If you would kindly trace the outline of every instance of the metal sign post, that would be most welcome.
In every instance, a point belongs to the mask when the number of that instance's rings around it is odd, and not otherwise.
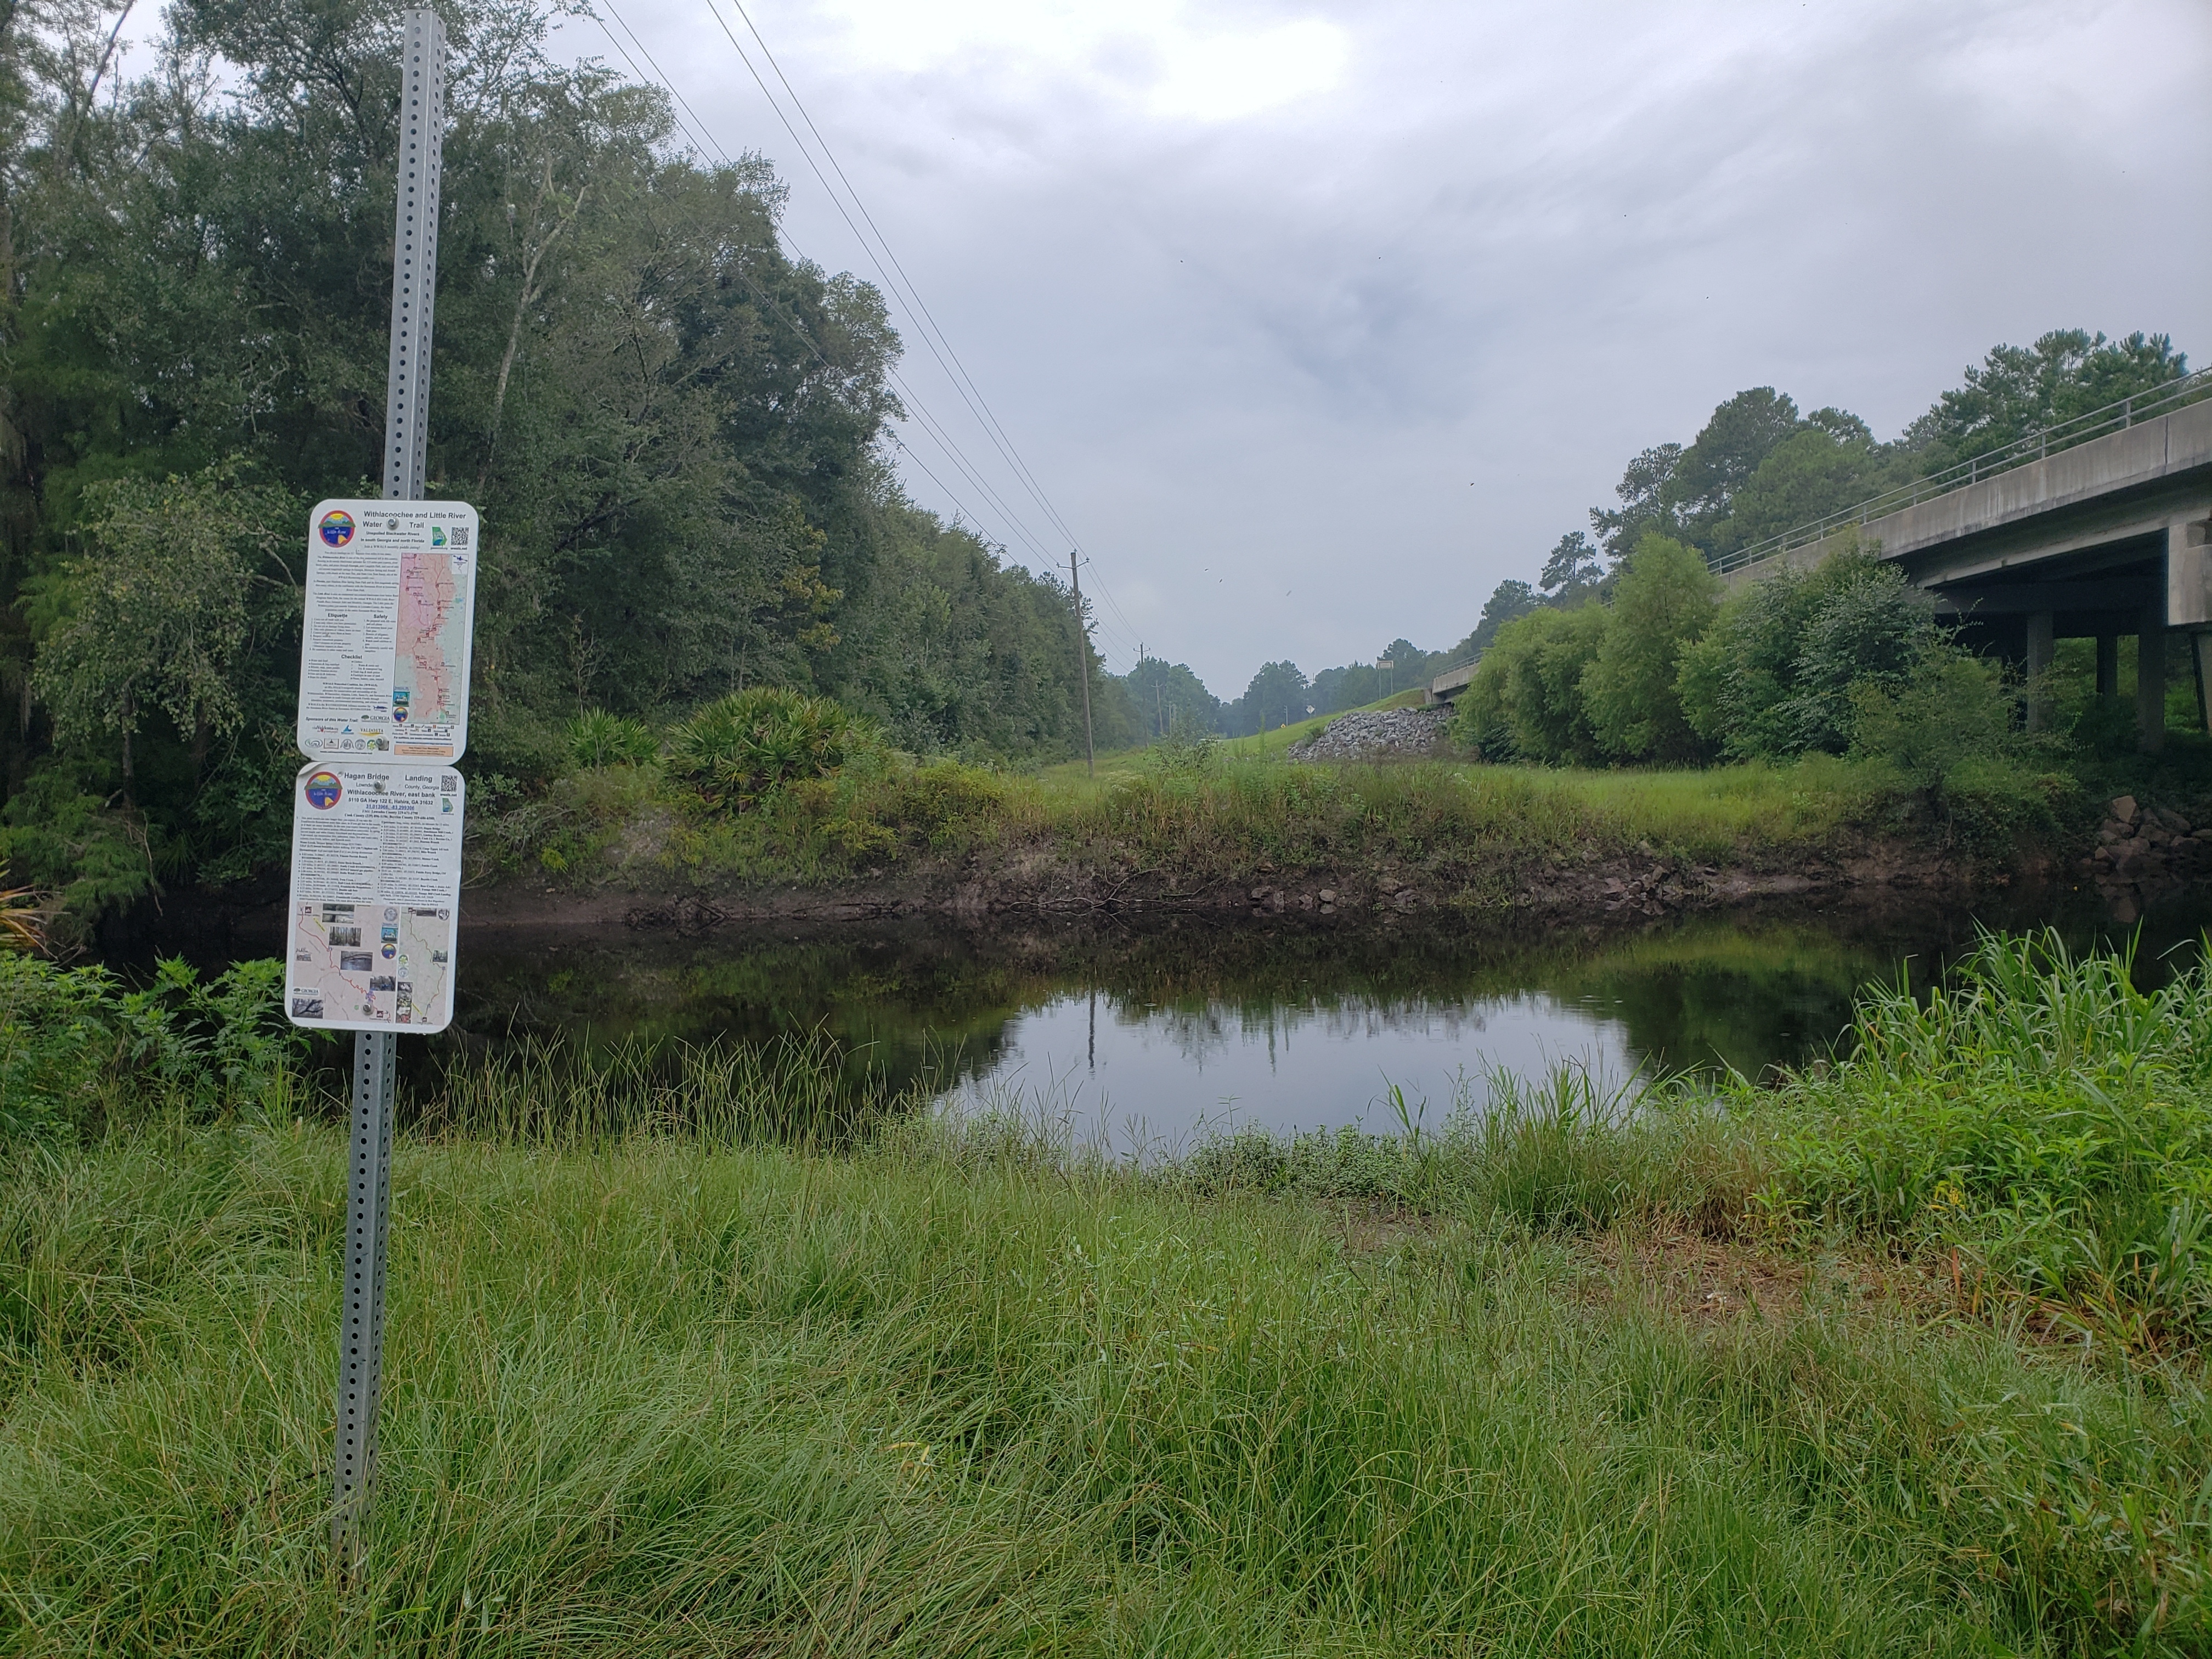
[[[356,1033],[334,1474],[333,1550],[339,1566],[349,1571],[358,1564],[375,1467],[375,1430],[380,1391],[391,1137],[397,1035],[387,1030]],[[404,15],[403,71],[383,495],[393,500],[421,500],[425,465],[447,56],[444,27],[434,11],[423,8]]]

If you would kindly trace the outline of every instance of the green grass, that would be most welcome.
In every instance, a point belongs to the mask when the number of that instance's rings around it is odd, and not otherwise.
[[[1574,1073],[1508,1087],[1494,1111],[1418,1133],[1219,1141],[1163,1169],[1110,1167],[1042,1140],[1013,1119],[908,1116],[839,1152],[817,1054],[581,1080],[526,1060],[465,1073],[410,1111],[395,1159],[380,1501],[363,1572],[342,1587],[324,1553],[345,1146],[282,1069],[233,1077],[226,1110],[175,1066],[110,1065],[107,1127],[13,1144],[0,1164],[0,1652],[30,1654],[728,1654],[2192,1653],[2212,1643],[2212,1420],[2203,1394],[2202,1303],[2161,1302],[2152,1274],[2046,1283],[1995,1248],[2023,1202],[2111,1259],[2128,1246],[2099,1218],[2193,1203],[2209,1173],[2204,972],[2142,997],[2105,962],[1992,940],[1951,991],[1866,1003],[1859,1049],[1773,1091],[1606,1097]],[[1669,1250],[1795,1268],[1802,1288],[1748,1312],[1700,1316],[1672,1285]],[[794,1108],[800,1145],[775,1145],[776,1100]],[[2187,1279],[2208,1255],[2199,1233],[2180,1244]]]
[[[1421,706],[1425,700],[1424,690],[1416,687],[1352,709],[1341,709],[1262,732],[1218,740],[1218,753],[1231,760],[1282,760],[1291,745],[1313,737],[1347,713],[1381,711]],[[1149,769],[1150,751],[1143,747],[1097,756],[1095,766],[1080,759],[1040,768],[1035,776],[1052,792],[1082,799],[1093,794],[1093,781],[1109,781],[1141,775]]]
[[[747,800],[709,801],[656,763],[585,768],[527,797],[495,797],[471,819],[471,875],[476,882],[515,875],[577,887],[827,886],[908,872],[938,880],[957,867],[969,882],[1018,872],[1016,880],[1064,889],[1160,872],[1211,882],[1284,869],[1327,875],[1412,866],[1434,896],[1481,906],[1508,901],[1522,881],[1598,857],[1635,854],[1735,866],[1824,857],[1898,836],[2002,862],[2030,842],[2059,835],[2053,802],[2069,783],[1996,765],[1978,789],[1953,789],[1940,804],[1887,763],[1812,756],[1794,763],[1686,769],[1580,770],[1443,759],[1357,765],[1286,763],[1283,751],[1334,716],[1204,747],[1133,750],[1020,775],[863,746],[836,775],[788,783]],[[1371,707],[1417,702],[1417,690]]]
[[[1163,870],[1204,878],[1247,874],[1263,864],[1321,872],[1390,863],[1414,865],[1446,893],[1494,902],[1514,876],[1627,853],[1725,865],[1832,854],[1846,841],[1882,832],[1899,789],[1885,767],[1817,757],[1785,767],[1753,765],[1708,770],[1608,772],[1421,761],[1367,766],[1309,766],[1222,754],[1195,772],[1158,766],[1139,755],[1104,760],[1095,780],[1062,768],[1044,777],[1007,776],[946,763],[793,787],[744,812],[713,810],[649,768],[617,767],[561,780],[547,795],[491,812],[472,845],[473,880],[520,872],[575,886],[827,885],[906,870],[1056,871],[1063,879]]]
[[[15,1653],[532,1653],[2098,1652],[2151,1623],[2150,1650],[2202,1635],[2201,1417],[2137,1382],[2025,1359],[1991,1335],[1912,1328],[1821,1293],[1789,1320],[1700,1331],[1569,1247],[1449,1220],[1361,1249],[1327,1207],[1241,1197],[1194,1200],[1121,1176],[1069,1179],[991,1158],[826,1157],[644,1139],[568,1152],[483,1144],[404,1145],[397,1164],[379,1511],[363,1579],[343,1595],[323,1569],[343,1145],[322,1127],[138,1135],[15,1170],[6,1197],[10,1331],[0,1455],[0,1642]]]

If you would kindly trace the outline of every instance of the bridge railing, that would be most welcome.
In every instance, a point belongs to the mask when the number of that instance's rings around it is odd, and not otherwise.
[[[1971,485],[2212,395],[2212,368],[2028,434],[2001,448],[1893,488],[1847,507],[1729,552],[1708,556],[1709,567],[1717,574],[1727,574],[1819,542],[1846,526],[1864,525],[1887,514]]]

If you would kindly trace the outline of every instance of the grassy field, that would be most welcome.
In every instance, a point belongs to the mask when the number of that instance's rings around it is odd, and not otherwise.
[[[1179,769],[1142,754],[1103,760],[1096,779],[1078,766],[1017,776],[942,763],[789,787],[743,814],[708,809],[647,765],[611,767],[562,778],[546,794],[488,812],[472,842],[473,880],[524,872],[576,886],[831,884],[976,861],[977,869],[1055,867],[1068,878],[1139,870],[1231,878],[1271,864],[1291,871],[1412,863],[1455,892],[1532,870],[1629,854],[1726,865],[1823,855],[1887,833],[1945,840],[1946,829],[1916,814],[1911,793],[1885,766],[1815,757],[1793,764],[1678,771],[1596,771],[1433,762],[1352,767],[1287,765],[1279,758],[1215,754],[1200,769]],[[2010,846],[2008,830],[1978,848]]]
[[[1683,769],[1576,770],[1452,758],[1364,765],[1287,763],[1285,750],[1328,723],[1322,717],[1252,738],[1134,750],[1021,773],[909,757],[863,745],[835,775],[792,781],[739,804],[707,799],[655,760],[583,768],[526,795],[493,791],[471,819],[472,880],[517,876],[580,888],[829,886],[911,873],[924,879],[1004,880],[1067,892],[1164,878],[1179,890],[1275,873],[1350,876],[1405,869],[1432,901],[1478,907],[1509,902],[1522,884],[1596,858],[1631,857],[1757,867],[1830,857],[1889,839],[1956,850],[1994,866],[2059,836],[2079,789],[2068,779],[1996,768],[1994,789],[1932,788],[1885,763],[1812,756],[1795,763]],[[1376,708],[1417,702],[1409,691]]]
[[[1993,944],[1951,994],[1867,1001],[1856,1052],[1772,1090],[1603,1100],[1571,1074],[1530,1085],[1497,1115],[1421,1135],[1220,1141],[1156,1170],[1103,1166],[1012,1120],[894,1115],[842,1151],[818,1115],[799,1145],[773,1139],[779,1101],[807,1117],[807,1068],[699,1055],[672,1081],[486,1071],[414,1106],[396,1158],[380,1507],[363,1574],[341,1586],[324,1565],[343,1140],[289,1071],[234,1067],[211,1095],[184,1068],[104,1071],[105,1119],[12,1146],[0,1191],[0,1647],[21,1654],[728,1654],[2194,1653],[2212,1641],[2212,1425],[2203,1392],[2208,1255],[2197,1218],[2212,1182],[2212,1019],[2202,972],[2144,997],[2111,963]],[[19,1024],[8,1040],[21,1078],[57,1036]]]

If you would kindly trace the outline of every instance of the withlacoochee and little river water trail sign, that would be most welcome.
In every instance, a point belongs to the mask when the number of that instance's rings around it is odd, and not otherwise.
[[[436,1033],[451,1023],[466,786],[451,764],[466,750],[470,666],[480,526],[475,508],[453,501],[325,500],[310,514],[297,740],[308,762],[295,776],[291,872],[286,924],[286,1016],[296,1025],[325,1030]]]
[[[457,761],[465,751],[479,534],[477,514],[465,503],[438,501],[326,500],[310,514],[297,738],[299,749],[312,759],[386,756],[396,761]]]

